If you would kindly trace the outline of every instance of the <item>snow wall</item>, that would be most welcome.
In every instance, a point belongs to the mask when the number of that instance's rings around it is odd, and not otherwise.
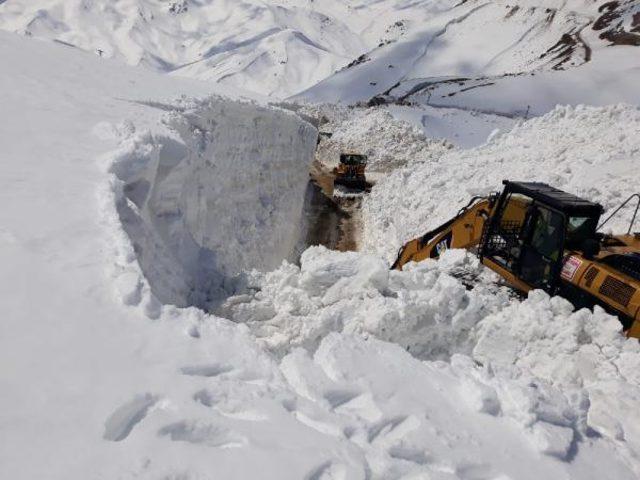
[[[248,269],[273,270],[284,260],[293,258],[301,235],[303,205],[309,170],[317,139],[317,129],[291,113],[250,103],[213,98],[202,101],[191,102],[168,114],[164,120],[174,136],[136,135],[127,140],[112,163],[111,170],[117,178],[116,195],[117,210],[124,229],[130,238],[135,255],[156,299],[165,304],[213,308],[219,300],[236,291],[243,283],[243,271]]]

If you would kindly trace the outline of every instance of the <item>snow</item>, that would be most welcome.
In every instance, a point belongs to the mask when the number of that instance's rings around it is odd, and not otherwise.
[[[14,0],[0,4],[0,28],[27,35],[56,40],[105,57],[119,59],[131,65],[143,65],[156,70],[255,90],[261,93],[283,96],[312,85],[345,63],[364,47],[360,38],[337,18],[327,16],[306,1],[266,3],[252,0],[238,4],[235,0],[182,1],[100,0],[87,3],[82,1],[52,0],[35,3],[29,0]],[[301,68],[296,59],[303,59],[308,68]],[[337,2],[332,2],[339,12],[346,10]]]
[[[300,267],[286,264],[274,272],[256,276],[253,285],[258,294],[229,299],[225,315],[250,327],[260,344],[281,358],[286,379],[306,398],[324,397],[341,415],[354,415],[372,423],[380,420],[381,404],[367,374],[374,371],[382,389],[403,398],[405,389],[395,383],[405,381],[414,392],[425,386],[419,381],[423,369],[429,371],[429,382],[434,382],[434,372],[444,372],[443,385],[421,397],[425,409],[438,393],[445,391],[459,416],[461,401],[470,410],[520,428],[530,447],[552,458],[570,459],[574,465],[583,465],[610,441],[619,446],[620,461],[631,467],[640,442],[633,419],[626,421],[628,407],[640,399],[640,378],[633,372],[640,359],[640,344],[622,337],[618,320],[600,310],[574,312],[568,301],[535,290],[525,301],[514,300],[505,287],[498,287],[492,274],[482,269],[475,257],[460,251],[447,251],[442,260],[411,265],[403,271],[389,271],[379,257],[335,252],[317,246],[304,252]],[[379,339],[394,343],[397,351],[389,360],[380,351],[374,356],[364,356],[355,365],[352,356],[363,348],[357,339],[342,356],[326,367],[326,345],[347,343],[361,337],[378,349]],[[392,379],[379,380],[398,359],[400,353],[424,360],[421,367],[395,371]],[[332,393],[321,371],[310,362],[309,350],[328,378],[339,385],[341,394]],[[461,271],[476,276],[476,286],[469,290],[459,280]],[[578,466],[574,478],[596,478],[599,473],[582,471],[583,466]],[[489,470],[503,467],[495,455],[482,466]],[[429,439],[410,446],[427,445],[433,450],[440,440]],[[421,421],[403,419],[411,424],[410,430],[422,431]],[[320,425],[321,430],[335,434],[335,427]],[[457,437],[456,448],[463,448],[466,439]],[[602,394],[616,384],[616,395]],[[440,417],[428,417],[432,429]],[[463,432],[474,428],[466,423]],[[445,431],[459,431],[456,426]]]
[[[331,75],[312,87],[293,96],[299,102],[361,104],[375,99],[386,103],[420,105],[520,117],[545,114],[557,105],[573,105],[586,104],[602,106],[623,102],[637,104],[640,67],[635,45],[613,42],[606,37],[621,31],[633,36],[633,42],[640,43],[640,37],[632,32],[633,16],[637,14],[635,2],[608,4],[613,11],[611,20],[603,22],[608,10],[599,3],[574,0],[567,2],[459,2],[455,5],[440,1],[440,10],[435,3],[421,9],[424,13],[432,8],[430,16],[415,24],[396,42],[382,45],[368,52],[365,61]],[[487,35],[487,25],[491,25],[491,34]]]
[[[117,177],[115,199],[120,220],[134,245],[135,254],[150,284],[154,297],[162,303],[183,306],[194,305],[208,310],[242,282],[242,271],[251,268],[269,270],[278,266],[283,259],[293,260],[303,233],[300,228],[308,173],[317,137],[316,128],[285,111],[275,111],[252,103],[232,103],[221,98],[211,98],[204,101],[181,102],[176,111],[167,114],[164,122],[178,137],[138,134],[124,140],[124,145],[112,155],[110,171]],[[124,268],[124,303],[138,304],[139,281],[131,283],[129,270]]]
[[[296,422],[279,403],[292,395],[272,359],[255,345],[250,334],[230,322],[205,315],[201,310],[163,307],[153,295],[137,263],[134,247],[122,229],[112,196],[113,178],[105,167],[119,143],[118,135],[149,130],[159,139],[173,134],[159,122],[169,99],[184,94],[203,96],[213,93],[240,95],[187,79],[176,79],[106,61],[70,48],[1,33],[0,52],[3,65],[11,66],[0,75],[3,114],[9,119],[0,130],[1,200],[6,207],[0,211],[1,304],[5,320],[0,328],[0,420],[3,440],[0,444],[0,478],[118,478],[202,475],[214,468],[222,477],[247,476],[261,470],[263,478],[280,478],[281,464],[289,464],[291,478],[300,478],[316,466],[318,450],[333,451],[335,442]],[[255,398],[264,398],[270,421],[259,423],[225,416],[216,410],[246,418],[260,418],[248,408]],[[286,436],[273,443],[288,421],[299,459],[290,462],[291,447]],[[211,408],[199,402],[211,390],[222,397],[211,396]],[[264,447],[239,448],[247,437]],[[290,116],[274,110],[273,116],[284,123]],[[122,300],[133,303],[141,299],[138,307],[123,305]],[[203,457],[204,444],[213,450]],[[127,292],[123,298],[116,292],[117,288]]]
[[[491,3],[388,0],[349,2],[268,1],[10,1],[0,2],[0,28],[58,41],[54,43],[0,32],[0,101],[4,120],[0,132],[0,304],[0,478],[151,478],[378,479],[634,479],[640,477],[640,416],[640,343],[622,336],[620,322],[600,309],[575,311],[567,301],[536,291],[517,298],[470,254],[458,250],[395,272],[388,267],[401,243],[446,220],[473,195],[498,189],[503,178],[544,181],[612,208],[636,190],[639,119],[635,49],[616,44],[584,24],[601,13],[591,2]],[[319,155],[330,164],[341,149],[354,149],[369,154],[377,183],[363,202],[363,252],[337,252],[314,246],[300,254],[305,188],[317,136],[307,114],[320,117],[320,129],[335,133],[320,143]],[[268,105],[263,94],[281,98],[308,88],[297,100],[357,102],[382,94],[380,107]],[[587,48],[579,45],[565,58],[540,57],[567,32],[588,43],[593,58],[585,64]],[[635,7],[624,4],[618,28],[631,29]],[[468,74],[461,86],[441,79]],[[365,52],[362,61],[332,74]],[[627,227],[621,217],[610,228]]]
[[[427,95],[427,104],[434,106],[442,106],[512,116],[541,115],[551,110],[557,105],[575,105],[584,104],[604,106],[621,102],[635,104],[640,103],[640,94],[637,88],[640,72],[640,62],[633,47],[618,47],[599,53],[598,57],[591,62],[572,70],[495,78],[490,77],[458,84],[442,84],[432,89],[426,94],[421,93],[410,97],[413,101],[424,102]]]

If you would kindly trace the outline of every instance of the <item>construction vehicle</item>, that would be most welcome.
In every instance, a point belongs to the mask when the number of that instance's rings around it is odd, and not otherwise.
[[[334,185],[341,185],[353,190],[366,190],[369,186],[366,180],[365,170],[368,159],[366,155],[353,153],[340,153],[340,164],[333,170],[335,176]]]
[[[424,235],[409,242],[402,247],[392,269],[402,269],[408,262],[440,257],[443,251],[452,248],[468,249],[476,253],[483,264],[499,274],[510,286],[523,293],[539,288],[552,295],[561,295],[574,304],[576,308],[599,306],[619,317],[628,336],[640,338],[640,233],[631,234],[640,205],[640,194],[632,195],[606,219],[599,223],[604,210],[602,206],[557,189],[543,183],[503,181],[504,187],[502,194],[495,193],[485,197],[474,197],[454,218]],[[601,233],[600,229],[635,198],[637,202],[627,234],[611,235]]]

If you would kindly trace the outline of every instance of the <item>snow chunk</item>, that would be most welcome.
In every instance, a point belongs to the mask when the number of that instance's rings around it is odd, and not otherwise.
[[[571,429],[542,422],[535,424],[532,433],[534,445],[543,453],[563,459],[567,457],[574,437],[574,433]]]

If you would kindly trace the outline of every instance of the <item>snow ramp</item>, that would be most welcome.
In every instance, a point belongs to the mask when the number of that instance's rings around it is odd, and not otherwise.
[[[166,115],[164,121],[173,134],[164,136],[138,134],[127,139],[111,164],[111,171],[116,175],[116,201],[119,218],[131,242],[135,256],[145,275],[155,299],[164,304],[213,308],[219,300],[241,287],[245,269],[273,270],[285,259],[292,259],[300,238],[305,190],[317,136],[316,128],[291,113],[250,103],[211,98],[206,100],[186,101]],[[125,303],[137,303],[134,285],[132,291],[124,292]]]

